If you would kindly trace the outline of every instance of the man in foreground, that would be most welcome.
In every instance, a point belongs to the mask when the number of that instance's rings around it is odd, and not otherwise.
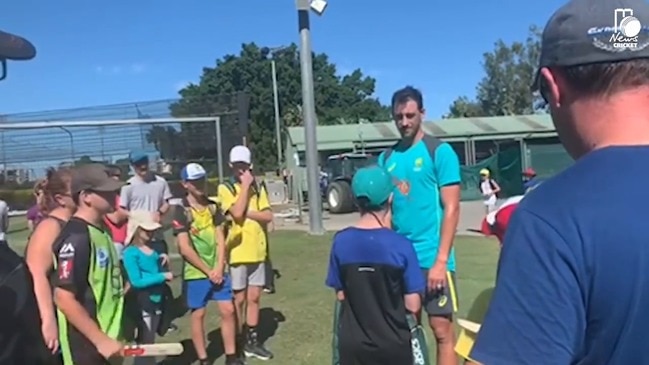
[[[260,301],[262,290],[266,283],[266,277],[265,262],[267,254],[267,245],[266,226],[274,220],[266,190],[261,189],[255,181],[252,172],[251,152],[246,146],[235,146],[230,152],[230,166],[233,172],[232,179],[226,183],[220,184],[218,188],[218,196],[223,210],[232,221],[227,238],[229,253],[230,272],[235,299],[235,306],[239,323],[239,333],[243,334],[243,321],[245,317],[246,329],[243,351],[246,357],[255,357],[261,360],[270,360],[274,355],[262,345],[257,328],[259,323]]]
[[[519,203],[524,197],[524,195],[510,197],[504,201],[497,210],[487,215],[483,220],[481,227],[481,233],[487,236],[493,236],[497,238],[498,242],[501,247],[511,219]],[[465,319],[479,325],[483,322],[490,301],[494,291],[494,287],[488,287],[481,292],[472,303],[466,315]],[[471,328],[464,328],[460,322],[461,330],[456,343],[455,350],[461,358],[465,359],[465,365],[480,365],[471,359],[470,354],[478,333]]]
[[[195,163],[190,163],[181,170],[182,183],[187,193],[182,202],[182,206],[176,208],[172,224],[179,251],[185,262],[183,273],[183,287],[187,306],[191,311],[191,331],[192,341],[201,365],[210,364],[207,355],[205,339],[205,317],[207,304],[213,301],[217,303],[221,317],[221,332],[226,360],[226,365],[239,365],[243,363],[236,355],[236,319],[230,278],[225,271],[226,261],[226,252],[224,232],[224,218],[217,203],[209,200],[205,194],[206,173],[203,167]]]
[[[6,202],[0,200],[0,264],[0,318],[0,364],[7,365],[42,364],[49,364],[52,359],[51,353],[45,345],[41,332],[41,321],[37,301],[35,296],[33,278],[23,258],[11,249],[6,243],[9,223],[8,208]],[[36,48],[30,42],[23,38],[12,34],[0,31],[0,59],[18,60],[29,60],[34,58],[36,54]]]
[[[74,169],[71,185],[71,194],[77,205],[77,211],[63,229],[53,246],[57,271],[53,277],[54,297],[55,303],[62,314],[59,318],[59,336],[64,364],[105,365],[111,357],[119,356],[123,346],[120,342],[121,337],[124,293],[122,275],[118,257],[110,235],[103,227],[103,216],[115,210],[115,198],[123,184],[109,177],[104,166],[97,164],[89,164]]]
[[[395,185],[393,204],[393,226],[397,232],[404,235],[413,242],[422,273],[427,282],[427,288],[422,305],[428,314],[429,322],[437,341],[437,365],[456,365],[458,360],[454,350],[454,334],[452,320],[458,306],[455,282],[455,258],[452,246],[459,218],[460,182],[460,167],[458,157],[450,145],[425,134],[422,125],[425,110],[421,92],[411,86],[395,92],[392,98],[393,117],[403,138],[396,145],[379,156],[379,164],[384,167],[393,178]]]
[[[646,186],[649,161],[649,63],[649,34],[641,25],[649,24],[649,4],[642,0],[599,1],[572,0],[555,12],[546,26],[542,37],[540,64],[536,86],[547,101],[560,139],[576,163],[556,176],[542,183],[521,201],[510,223],[503,247],[494,294],[471,355],[472,359],[484,364],[648,364],[649,360],[645,338],[649,321],[649,252],[646,215],[649,192]],[[636,47],[621,48],[626,38],[620,32],[631,34],[632,28],[611,29],[613,17],[620,8],[631,9],[638,21]]]
[[[334,237],[327,276],[326,285],[335,290],[337,298],[340,302],[340,312],[336,314],[338,318],[338,328],[334,328],[338,335],[338,352],[340,365],[392,365],[396,364],[411,365],[414,361],[411,342],[412,336],[406,314],[418,314],[421,309],[421,299],[426,287],[412,243],[406,238],[391,230],[393,186],[391,176],[382,168],[377,166],[357,170],[352,182],[352,188],[361,216],[360,220],[353,226],[338,232]]]

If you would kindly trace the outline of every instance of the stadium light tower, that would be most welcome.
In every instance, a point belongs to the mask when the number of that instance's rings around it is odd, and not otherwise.
[[[326,0],[296,0],[300,38],[300,56],[303,106],[303,116],[305,135],[305,152],[306,157],[309,217],[309,232],[313,235],[320,235],[324,234],[322,215],[322,199],[319,187],[319,163],[316,132],[317,126],[317,118],[315,110],[314,87],[312,60],[312,53],[309,16],[309,11],[313,10],[318,16],[323,14],[327,6]]]

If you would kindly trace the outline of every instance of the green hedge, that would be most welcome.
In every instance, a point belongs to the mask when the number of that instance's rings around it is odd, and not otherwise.
[[[33,189],[22,189],[20,190],[0,190],[0,200],[4,200],[9,206],[11,210],[26,210],[36,203],[33,194]]]
[[[32,189],[31,189],[0,190],[0,200],[5,200],[12,210],[28,210],[35,202]],[[168,181],[172,195],[175,197],[180,197],[184,195],[184,190],[180,181]],[[207,192],[209,196],[213,196],[217,194],[219,179],[217,178],[210,178],[207,182]]]

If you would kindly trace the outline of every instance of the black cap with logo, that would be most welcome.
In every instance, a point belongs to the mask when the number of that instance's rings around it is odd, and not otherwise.
[[[617,62],[649,57],[649,4],[644,0],[572,0],[555,12],[546,25],[542,35],[539,70],[544,67],[561,66],[573,66],[609,62]],[[535,91],[539,89],[539,76],[538,70],[533,87]]]

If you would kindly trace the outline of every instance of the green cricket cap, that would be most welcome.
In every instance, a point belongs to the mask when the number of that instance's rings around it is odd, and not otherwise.
[[[389,198],[393,191],[394,187],[391,176],[389,174],[384,168],[377,166],[371,166],[359,169],[355,174],[352,180],[352,191],[355,198],[366,198],[369,202],[371,206],[378,207],[384,204]]]

